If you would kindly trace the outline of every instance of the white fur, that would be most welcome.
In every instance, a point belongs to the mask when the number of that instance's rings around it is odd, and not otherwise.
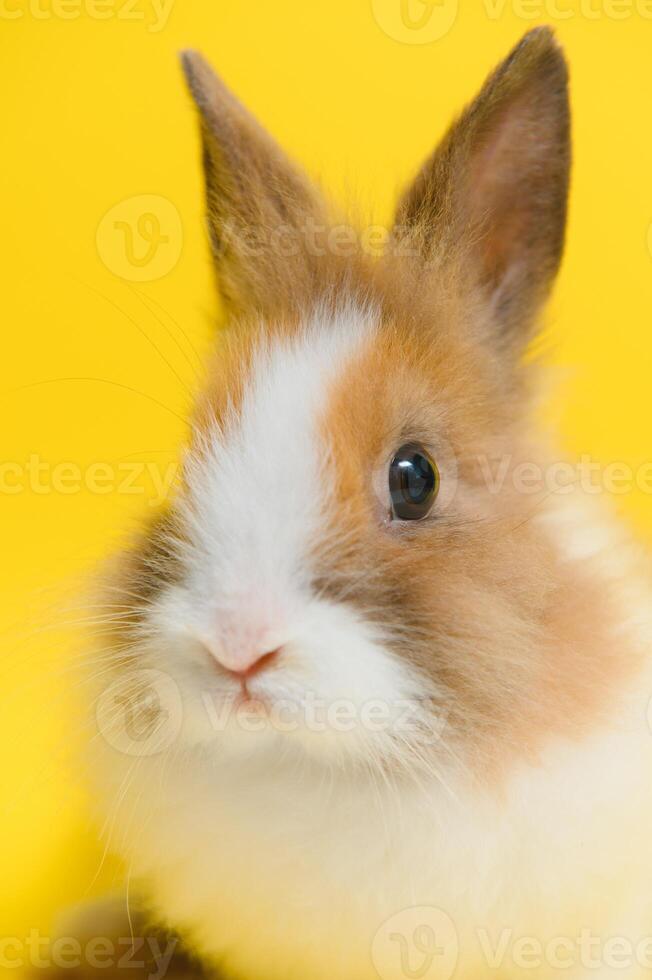
[[[330,384],[373,328],[372,314],[348,309],[327,329],[317,320],[301,339],[259,351],[242,412],[209,435],[203,460],[190,462],[187,516],[191,539],[183,554],[187,575],[152,608],[142,647],[142,664],[169,673],[184,701],[179,735],[169,752],[132,758],[105,746],[108,758],[100,771],[108,803],[112,841],[126,855],[135,879],[144,879],[159,913],[175,927],[186,928],[200,948],[241,977],[265,980],[353,980],[399,980],[392,946],[373,940],[384,921],[405,909],[435,905],[453,920],[461,951],[455,978],[477,980],[491,973],[480,937],[495,947],[506,927],[512,936],[496,977],[550,977],[550,967],[524,969],[511,959],[511,942],[521,937],[574,939],[587,926],[601,937],[617,935],[637,940],[652,933],[648,883],[652,875],[648,828],[652,805],[652,740],[645,720],[650,677],[615,702],[612,729],[580,743],[552,743],[542,764],[515,771],[503,799],[472,792],[462,771],[416,771],[412,782],[367,764],[390,743],[361,727],[344,739],[301,725],[294,738],[279,734],[265,721],[259,731],[245,733],[233,718],[218,732],[206,709],[206,694],[215,707],[234,690],[211,666],[211,656],[236,658],[253,644],[283,645],[283,669],[256,678],[254,691],[305,709],[306,690],[328,701],[344,697],[359,710],[368,699],[412,701],[424,692],[424,681],[388,653],[381,637],[353,612],[317,597],[310,590],[309,556],[319,538],[320,519],[330,504],[317,429]],[[602,552],[594,532],[578,532],[571,547],[567,532],[569,517],[550,516],[550,535],[574,562],[592,545],[597,568]],[[623,643],[640,643],[638,605],[623,611]],[[564,976],[612,976],[609,966],[593,972],[576,963]],[[630,978],[645,974],[635,968],[612,974]],[[435,968],[424,976],[449,980]]]
[[[187,491],[181,504],[185,535],[179,553],[185,569],[181,583],[167,588],[148,612],[139,665],[164,671],[176,681],[183,700],[182,737],[193,743],[219,740],[222,745],[241,741],[242,724],[225,709],[240,689],[238,682],[211,666],[211,659],[230,669],[245,669],[255,657],[281,647],[279,666],[247,681],[250,693],[284,706],[270,727],[301,740],[305,748],[336,754],[359,750],[365,759],[383,739],[383,719],[366,724],[375,703],[388,714],[387,723],[433,727],[417,702],[428,691],[427,682],[386,650],[382,635],[351,608],[315,594],[311,581],[314,552],[331,546],[324,529],[334,478],[327,441],[319,430],[327,410],[329,390],[374,330],[374,312],[349,306],[327,323],[319,309],[299,338],[263,342],[255,356],[242,406],[210,429],[199,452],[187,461]],[[339,738],[328,709],[340,701]]]
[[[146,760],[117,824],[134,874],[148,879],[157,909],[174,925],[188,928],[200,947],[243,977],[371,980],[377,976],[371,954],[374,935],[385,921],[405,909],[431,905],[451,916],[462,951],[455,977],[473,979],[490,975],[480,938],[496,948],[505,929],[511,942],[496,976],[555,976],[552,970],[519,969],[511,960],[512,943],[523,937],[576,939],[586,927],[599,937],[623,936],[636,942],[652,932],[649,914],[651,784],[643,776],[652,761],[649,732],[645,729],[643,697],[635,697],[614,730],[586,743],[553,745],[543,765],[516,773],[506,798],[499,801],[467,793],[459,783],[455,800],[440,784],[377,786],[371,774],[330,771],[287,750],[282,756],[271,744],[249,759],[188,752],[171,759]],[[388,949],[386,961],[375,959],[384,977],[397,978]],[[564,975],[584,976],[581,963]],[[638,976],[640,972],[618,970],[613,976]]]

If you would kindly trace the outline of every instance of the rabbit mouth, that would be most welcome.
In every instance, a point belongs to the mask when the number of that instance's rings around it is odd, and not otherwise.
[[[237,694],[235,700],[235,709],[242,710],[257,716],[269,716],[270,709],[273,705],[269,698],[263,695],[254,693],[247,688],[244,682],[241,689]]]

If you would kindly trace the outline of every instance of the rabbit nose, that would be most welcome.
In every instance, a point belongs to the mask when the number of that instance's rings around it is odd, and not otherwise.
[[[241,680],[250,678],[273,666],[288,638],[286,627],[279,614],[265,606],[261,610],[254,607],[248,609],[248,615],[238,614],[237,610],[223,609],[212,629],[204,629],[196,636],[220,669]]]
[[[223,671],[241,680],[248,679],[271,667],[278,658],[282,648],[277,639],[263,635],[246,635],[230,636],[222,634],[219,638],[215,636],[211,641],[204,640],[203,645],[207,649],[216,665]]]
[[[280,647],[273,650],[254,655],[247,660],[247,666],[229,667],[222,663],[222,666],[231,674],[240,680],[246,680],[256,675],[271,666],[276,660],[280,654]]]

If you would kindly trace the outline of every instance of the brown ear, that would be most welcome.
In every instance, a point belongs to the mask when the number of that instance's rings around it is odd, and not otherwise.
[[[270,312],[287,302],[286,292],[296,301],[309,286],[314,270],[307,244],[307,231],[325,220],[325,209],[319,196],[306,177],[294,167],[270,137],[216,75],[200,54],[189,50],[181,55],[184,73],[200,114],[205,176],[208,224],[220,290],[230,312],[255,311]]]
[[[564,240],[570,160],[567,72],[566,62],[548,27],[531,30],[490,76],[475,101],[471,103],[452,127],[399,203],[393,240],[403,255],[416,253],[425,266],[440,267],[454,255],[474,284],[481,287],[504,337],[512,337],[530,323],[548,292],[560,262]]]

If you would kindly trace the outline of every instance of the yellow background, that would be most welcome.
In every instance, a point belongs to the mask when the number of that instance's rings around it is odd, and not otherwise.
[[[178,69],[177,51],[198,46],[283,145],[336,195],[387,221],[395,194],[486,74],[530,25],[545,22],[554,25],[571,61],[575,154],[568,248],[542,348],[547,362],[561,368],[547,414],[558,424],[563,449],[636,466],[649,456],[649,380],[652,363],[652,262],[647,235],[652,216],[652,6],[633,0],[558,0],[547,4],[460,0],[448,32],[427,44],[416,30],[396,30],[400,0],[273,0],[174,0],[167,23],[159,24],[149,0],[126,9],[124,0],[11,0],[2,0],[0,22],[2,45],[2,253],[1,460],[24,465],[32,453],[51,464],[133,461],[173,462],[184,431],[182,419],[197,378],[194,351],[206,352],[216,308],[204,234],[196,121]],[[75,597],[95,564],[151,509],[145,494],[37,491],[29,488],[0,495],[0,617],[2,632],[0,743],[0,934],[22,937],[32,927],[48,931],[54,911],[119,880],[120,870],[105,863],[96,879],[101,856],[68,748],[67,715]],[[104,217],[117,203],[142,195],[168,201],[181,220],[168,245],[178,260],[156,280],[135,282],[120,275],[119,245]],[[617,506],[642,537],[652,537],[650,496],[637,492],[617,497]],[[412,16],[425,12],[421,0],[412,0]]]

